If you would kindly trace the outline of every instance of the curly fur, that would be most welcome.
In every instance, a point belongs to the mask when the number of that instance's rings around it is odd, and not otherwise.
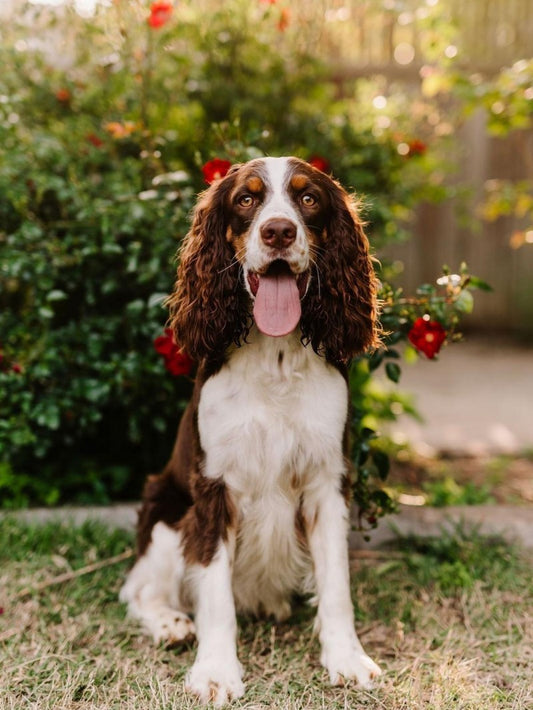
[[[377,283],[369,251],[369,243],[358,215],[355,202],[336,181],[327,178],[323,182],[331,199],[324,243],[318,260],[319,278],[313,279],[303,302],[301,328],[305,340],[309,341],[316,352],[324,354],[328,361],[338,364],[347,362],[356,355],[379,344],[379,326],[377,322]]]
[[[242,282],[242,269],[226,237],[227,221],[227,197],[234,184],[238,170],[234,169],[222,180],[214,184],[202,194],[195,210],[191,228],[182,245],[175,289],[167,302],[170,315],[170,325],[175,334],[176,341],[195,361],[219,361],[232,343],[240,344],[247,334],[251,325],[248,296]]]
[[[220,366],[230,344],[240,345],[244,342],[252,324],[250,298],[244,286],[242,268],[227,235],[231,207],[229,198],[247,164],[234,166],[225,178],[215,183],[201,195],[194,213],[192,225],[182,245],[175,290],[168,300],[170,323],[177,341],[193,359]],[[329,201],[324,233],[321,237],[316,266],[317,274],[311,281],[308,291],[302,302],[301,339],[334,364],[345,364],[356,355],[379,344],[379,329],[376,310],[377,281],[375,277],[367,239],[354,201],[336,181],[301,161],[293,159],[299,173],[305,171],[326,192]]]

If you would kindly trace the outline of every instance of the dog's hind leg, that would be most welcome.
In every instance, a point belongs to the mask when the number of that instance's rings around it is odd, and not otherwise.
[[[144,628],[153,638],[156,643],[164,642],[168,646],[192,639],[195,634],[194,624],[187,614],[183,600],[183,592],[185,572],[185,563],[181,547],[181,534],[162,522],[158,522],[152,529],[150,542],[145,552],[138,560],[130,572],[120,594],[121,601],[127,603],[130,616],[139,620]]]

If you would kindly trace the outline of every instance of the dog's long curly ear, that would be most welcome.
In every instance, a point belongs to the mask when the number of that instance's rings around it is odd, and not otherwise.
[[[316,260],[317,273],[303,302],[302,332],[316,351],[324,354],[329,361],[341,364],[379,343],[379,327],[377,319],[377,283],[369,250],[369,244],[354,201],[337,182],[328,178],[326,186],[330,200],[330,215],[326,228],[324,240],[317,251]]]
[[[246,336],[249,326],[247,295],[241,283],[240,265],[227,238],[228,200],[240,166],[232,168],[224,178],[211,185],[200,197],[194,212],[192,226],[183,243],[179,253],[179,263],[175,290],[167,301],[170,315],[170,325],[174,332],[176,341],[190,357],[199,363],[205,359],[221,361],[226,350],[232,342],[238,343]]]

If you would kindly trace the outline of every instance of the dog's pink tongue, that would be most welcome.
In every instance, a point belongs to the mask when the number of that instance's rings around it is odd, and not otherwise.
[[[301,312],[299,293],[295,277],[289,273],[282,272],[260,276],[258,289],[256,293],[253,312],[257,326],[263,334],[276,337],[287,335],[293,331],[299,323]]]

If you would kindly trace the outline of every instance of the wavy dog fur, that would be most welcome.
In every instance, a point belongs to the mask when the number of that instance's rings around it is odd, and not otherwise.
[[[218,706],[243,694],[242,671],[236,652],[236,610],[283,619],[290,614],[291,594],[313,594],[318,606],[316,625],[322,648],[321,660],[333,684],[351,678],[366,686],[381,670],[365,653],[354,630],[347,552],[349,481],[347,365],[352,357],[379,343],[376,301],[377,284],[367,241],[354,201],[334,179],[295,158],[266,158],[235,166],[200,196],[190,230],[182,246],[175,289],[168,301],[171,327],[179,344],[198,364],[193,397],[182,418],[172,456],[161,475],[148,477],[137,531],[138,559],[120,595],[156,642],[179,643],[195,634],[198,639],[197,659],[186,677],[186,688],[205,702],[213,699]],[[298,325],[279,337],[259,322],[256,297],[261,287],[264,300],[258,303],[286,327],[283,312],[297,315]]]
[[[214,184],[201,195],[193,216],[192,226],[183,243],[174,293],[168,300],[170,323],[178,343],[196,361],[218,362],[231,344],[240,345],[246,338],[252,324],[250,313],[250,298],[244,286],[242,268],[227,234],[231,219],[231,195],[239,181],[243,181],[258,161],[234,166],[224,178]],[[312,278],[302,305],[301,331],[303,340],[333,363],[346,363],[357,354],[378,345],[379,339],[376,305],[377,281],[375,277],[367,239],[353,198],[333,179],[305,163],[292,158],[292,169],[307,177],[322,188],[327,199],[319,228],[309,224],[310,231],[316,234],[317,244],[316,278]]]

